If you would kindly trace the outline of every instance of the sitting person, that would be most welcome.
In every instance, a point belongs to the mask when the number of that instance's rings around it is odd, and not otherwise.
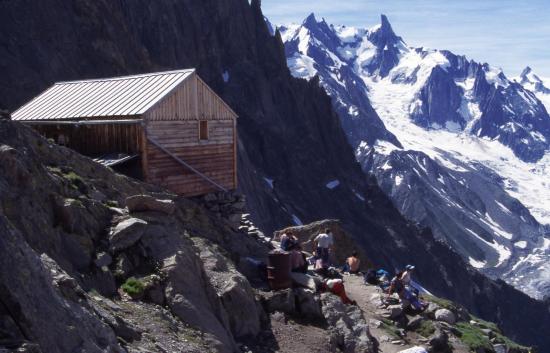
[[[404,272],[400,271],[396,275],[392,280],[389,287],[388,292],[390,294],[396,293],[399,297],[402,302],[404,307],[408,307],[410,305],[416,310],[421,310],[425,309],[426,304],[419,301],[418,297],[417,297],[409,290],[405,286],[403,282],[403,276]]]
[[[295,244],[299,241],[298,240],[293,234],[291,230],[286,230],[282,235],[281,237],[280,246],[282,250],[287,251]]]
[[[351,256],[347,258],[346,263],[343,270],[344,272],[348,272],[351,274],[359,274],[360,260],[358,259],[358,255],[356,251],[354,251]]]
[[[305,255],[302,251],[300,244],[296,243],[291,245],[289,249],[290,253],[291,265],[291,271],[294,272],[307,273],[308,269],[308,263]]]
[[[347,296],[344,285],[342,279],[327,279],[322,282],[320,287],[321,291],[329,291],[334,294],[339,296],[344,304],[348,304],[357,305],[356,301],[352,300]]]

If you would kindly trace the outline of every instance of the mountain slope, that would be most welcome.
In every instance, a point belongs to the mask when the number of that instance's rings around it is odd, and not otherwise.
[[[0,44],[2,84],[0,104],[12,109],[55,80],[109,76],[117,74],[197,66],[199,75],[239,113],[239,181],[242,192],[246,193],[249,210],[256,224],[267,233],[290,224],[328,218],[339,218],[347,231],[359,242],[375,263],[390,269],[399,268],[412,261],[418,265],[420,279],[433,292],[458,301],[486,319],[498,320],[505,332],[522,342],[547,347],[550,343],[541,331],[550,319],[544,305],[500,282],[494,282],[474,271],[445,245],[436,241],[428,230],[419,229],[404,219],[373,180],[366,181],[328,96],[315,80],[309,82],[291,77],[287,66],[280,34],[270,35],[257,1],[236,0],[220,1],[173,0],[117,2],[103,0],[75,2],[69,6],[59,0],[44,0],[37,9],[34,1],[0,2],[0,21],[2,33],[9,33]],[[19,13],[30,14],[25,22],[17,21]],[[507,305],[511,301],[518,303],[517,307]]]
[[[549,240],[544,236],[547,231],[539,222],[549,221],[550,204],[539,198],[539,194],[550,196],[545,176],[550,164],[547,139],[550,126],[550,119],[544,107],[534,94],[486,64],[480,64],[449,52],[407,47],[402,38],[395,34],[387,18],[382,16],[381,24],[370,29],[331,26],[310,16],[300,25],[282,27],[289,66],[295,76],[309,78],[315,73],[337,106],[355,106],[355,102],[350,100],[343,72],[351,71],[363,93],[360,97],[362,104],[373,106],[375,111],[363,116],[364,120],[383,121],[386,127],[401,144],[380,137],[376,142],[367,140],[353,144],[364,170],[377,176],[379,184],[400,211],[410,219],[433,229],[436,236],[450,244],[472,264],[487,274],[504,279],[532,295],[542,298],[550,286],[550,270],[546,260],[550,255]],[[344,128],[349,117],[339,109]],[[360,135],[355,126],[348,134]],[[325,58],[331,58],[340,65],[332,65]]]

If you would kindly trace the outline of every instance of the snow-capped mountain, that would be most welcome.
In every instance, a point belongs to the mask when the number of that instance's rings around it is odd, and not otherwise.
[[[548,112],[550,110],[550,78],[542,78],[537,75],[533,71],[530,67],[526,67],[518,78],[514,79],[518,82],[526,89],[533,92],[537,97],[545,106]]]
[[[452,246],[477,268],[495,277],[501,277],[530,294],[539,297],[550,292],[550,236],[544,224],[550,222],[550,184],[546,176],[550,169],[550,117],[540,98],[542,93],[534,93],[526,80],[509,80],[501,70],[474,61],[447,51],[408,47],[403,39],[395,34],[386,16],[382,15],[381,23],[373,28],[365,29],[330,25],[311,14],[301,25],[279,27],[285,45],[288,64],[295,77],[309,78],[317,77],[332,99],[364,170],[377,176],[380,185],[401,212],[410,219],[432,228],[435,234]],[[535,77],[526,75],[530,82],[535,82]]]

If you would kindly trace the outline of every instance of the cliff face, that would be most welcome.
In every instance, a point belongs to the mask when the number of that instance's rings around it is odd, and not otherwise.
[[[314,80],[308,82],[290,77],[280,36],[270,36],[261,13],[259,1],[233,0],[220,1],[208,0],[111,1],[103,0],[47,0],[39,1],[0,2],[0,74],[3,80],[0,84],[0,107],[15,108],[55,81],[108,76],[165,69],[197,67],[199,75],[239,113],[239,181],[253,219],[267,233],[290,224],[326,218],[339,218],[346,229],[361,245],[374,263],[392,270],[413,262],[417,265],[421,282],[433,292],[456,300],[487,319],[497,320],[506,333],[523,342],[547,347],[550,343],[542,331],[550,324],[550,316],[544,306],[500,282],[496,283],[478,274],[445,246],[435,241],[429,231],[421,230],[403,219],[373,181],[366,183],[328,97]]]

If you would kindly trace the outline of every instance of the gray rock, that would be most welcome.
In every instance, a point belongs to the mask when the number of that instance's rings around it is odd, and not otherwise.
[[[375,346],[369,331],[369,327],[363,316],[361,310],[356,306],[343,304],[338,296],[327,293],[321,294],[322,310],[323,314],[328,324],[332,349],[336,350],[336,347],[340,348],[344,353],[355,353],[353,352],[371,353],[375,352]]]
[[[262,297],[266,311],[270,313],[278,311],[291,314],[296,312],[295,299],[294,293],[292,289],[284,289],[282,290],[275,291],[264,293],[262,293]]]
[[[435,313],[435,318],[436,320],[445,322],[452,325],[456,322],[456,318],[453,312],[447,309],[441,308],[443,309],[438,309]]]
[[[506,345],[504,344],[495,344],[494,346],[493,344],[493,348],[495,352],[496,353],[508,353],[508,349]]]
[[[491,338],[495,337],[495,333],[490,329],[487,329],[486,328],[479,330],[484,334],[490,338]]]
[[[190,245],[186,245],[172,238],[171,248],[182,249],[177,251],[175,255],[164,258],[161,271],[162,277],[166,279],[165,295],[166,299],[166,304],[175,315],[185,323],[201,330],[205,334],[201,337],[212,350],[220,352],[232,352],[238,349],[231,333],[229,321],[220,299],[215,290],[209,282],[203,268],[202,262]],[[159,239],[155,237],[149,237],[150,246],[154,256],[164,256],[165,244],[155,244]]]
[[[2,300],[4,304],[17,306],[17,326],[27,334],[32,333],[33,343],[39,345],[42,352],[87,352],[92,353],[115,352],[124,351],[118,344],[114,332],[91,312],[86,305],[87,302],[76,281],[60,268],[55,261],[45,255],[40,258],[27,243],[21,233],[12,226],[1,214],[0,217],[0,283],[9,284],[2,290]],[[26,351],[31,352],[32,343]],[[12,269],[22,269],[16,272]]]
[[[422,314],[423,315],[433,319],[435,318],[435,312],[441,308],[438,304],[431,302],[430,302],[427,307]]]
[[[396,353],[428,353],[428,351],[423,347],[419,346],[415,346],[398,352]]]
[[[100,202],[104,202],[108,200],[107,196],[103,193],[96,189],[94,189],[89,192],[88,191],[88,196],[93,200]]]
[[[170,215],[174,213],[175,209],[175,204],[173,200],[160,200],[148,195],[136,195],[126,198],[125,204],[131,214],[133,212],[154,211],[161,212]]]
[[[391,319],[395,319],[401,316],[403,312],[403,309],[401,305],[391,305],[386,308],[386,316]]]
[[[407,330],[408,330],[412,331],[417,329],[425,319],[422,316],[418,315],[410,319],[408,323],[407,324]]]
[[[96,266],[100,268],[106,266],[110,266],[112,262],[112,256],[105,252],[101,252],[99,253],[98,253],[94,262]]]
[[[437,328],[433,335],[430,337],[428,342],[430,347],[429,348],[430,353],[448,353],[452,352],[452,348],[449,344],[448,340],[448,336],[446,332],[438,328]]]
[[[115,270],[115,276],[119,277],[120,278],[126,278],[130,274],[133,269],[133,266],[130,260],[126,254],[122,253],[118,256],[116,263]]]
[[[135,218],[129,218],[119,223],[112,229],[109,237],[110,247],[110,251],[113,252],[119,251],[127,248],[133,245],[140,239],[143,234],[148,223],[142,220]]]
[[[313,291],[309,289],[303,288],[296,288],[294,291],[296,298],[297,310],[300,314],[300,316],[314,320],[319,319],[323,319],[323,314],[321,308],[321,304],[319,296]]]

